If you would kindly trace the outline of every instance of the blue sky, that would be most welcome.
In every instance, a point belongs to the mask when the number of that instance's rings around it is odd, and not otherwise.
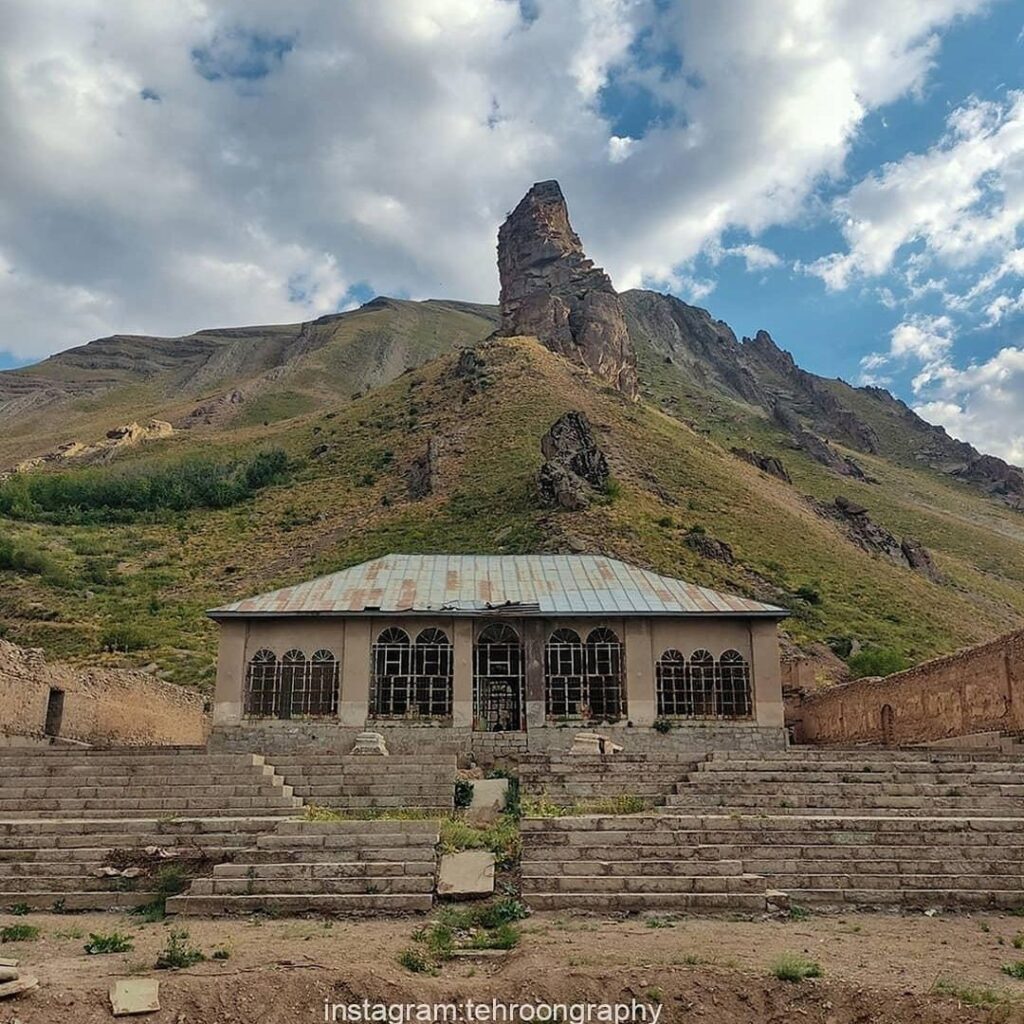
[[[302,320],[356,305],[375,294],[495,301],[494,238],[499,222],[534,180],[559,178],[588,253],[609,270],[618,287],[652,286],[705,306],[743,335],[764,327],[809,370],[889,387],[929,418],[986,450],[1024,462],[1024,4],[1018,0],[777,0],[390,0],[312,0],[299,6],[252,0],[131,6],[112,19],[101,0],[11,0],[0,12],[0,107],[8,157],[0,167],[0,367],[17,366],[109,332],[179,334],[210,326]]]

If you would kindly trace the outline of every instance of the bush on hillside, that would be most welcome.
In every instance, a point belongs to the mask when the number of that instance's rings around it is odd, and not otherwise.
[[[884,676],[910,668],[909,662],[905,657],[895,650],[882,648],[869,648],[858,653],[849,658],[848,664],[854,677],[859,678],[871,676]]]
[[[220,460],[205,456],[189,456],[171,464],[137,466],[114,470],[96,467],[55,473],[18,474],[0,483],[0,514],[14,518],[59,523],[93,523],[126,522],[155,517],[162,513],[187,511],[196,508],[224,508],[248,499],[264,486],[284,480],[288,470],[288,457],[282,449],[272,449],[244,459]]]

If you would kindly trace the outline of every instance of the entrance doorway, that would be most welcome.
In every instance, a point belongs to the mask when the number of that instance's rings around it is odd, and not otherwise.
[[[522,641],[515,629],[505,623],[496,623],[486,627],[479,635],[474,649],[474,729],[488,732],[521,731],[523,727],[524,679],[524,655]]]
[[[881,708],[881,724],[883,741],[884,745],[888,747],[894,745],[894,713],[893,708],[887,704]]]
[[[50,688],[48,696],[46,714],[44,726],[44,735],[52,737],[58,737],[61,729],[65,695],[64,691],[56,688]]]

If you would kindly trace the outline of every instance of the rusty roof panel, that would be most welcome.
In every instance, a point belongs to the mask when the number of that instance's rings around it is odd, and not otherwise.
[[[484,615],[497,609],[529,615],[716,615],[781,617],[787,614],[784,609],[737,596],[726,595],[612,559],[589,555],[483,556],[406,555],[392,554],[304,583],[248,598],[210,611],[211,617],[380,613],[435,612]]]

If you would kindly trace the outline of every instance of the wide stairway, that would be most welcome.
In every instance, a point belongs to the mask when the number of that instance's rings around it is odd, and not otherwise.
[[[774,753],[716,753],[697,764],[657,814],[529,819],[524,824],[523,886],[530,904],[537,908],[652,910],[669,908],[747,910],[791,903],[839,907],[953,908],[1024,908],[1024,758],[1003,752],[798,748]]]
[[[437,820],[385,820],[322,822],[280,822],[273,833],[257,836],[255,846],[229,863],[216,864],[210,877],[196,879],[188,893],[167,900],[168,912],[198,915],[217,915],[258,911],[286,914],[317,913],[403,913],[429,910],[432,905],[439,829]]]
[[[400,808],[445,814],[450,813],[453,807],[456,758],[454,754],[426,753],[410,755],[395,754],[385,758],[373,756],[324,754],[297,751],[273,755],[275,769],[298,797],[310,804],[351,812]]]
[[[840,750],[825,748],[795,748],[757,755],[733,752],[712,754],[676,786],[666,803],[671,811],[682,813],[733,813],[782,815],[937,816],[1024,817],[1024,758],[997,753],[926,750]]]
[[[251,754],[207,754],[204,748],[180,747],[85,749],[46,748],[0,751],[0,819],[29,818],[73,818],[274,815],[294,815],[303,803],[260,756]]]
[[[522,889],[524,898],[534,910],[559,909],[626,911],[763,912],[767,907],[765,879],[746,873],[741,860],[723,858],[713,850],[703,848],[688,823],[660,815],[555,817],[523,820]]]
[[[528,754],[519,758],[519,778],[523,795],[535,799],[541,799],[561,807],[570,807],[627,796],[638,798],[649,806],[664,805],[678,783],[686,779],[702,755],[684,754],[628,754],[600,755],[566,754]]]

